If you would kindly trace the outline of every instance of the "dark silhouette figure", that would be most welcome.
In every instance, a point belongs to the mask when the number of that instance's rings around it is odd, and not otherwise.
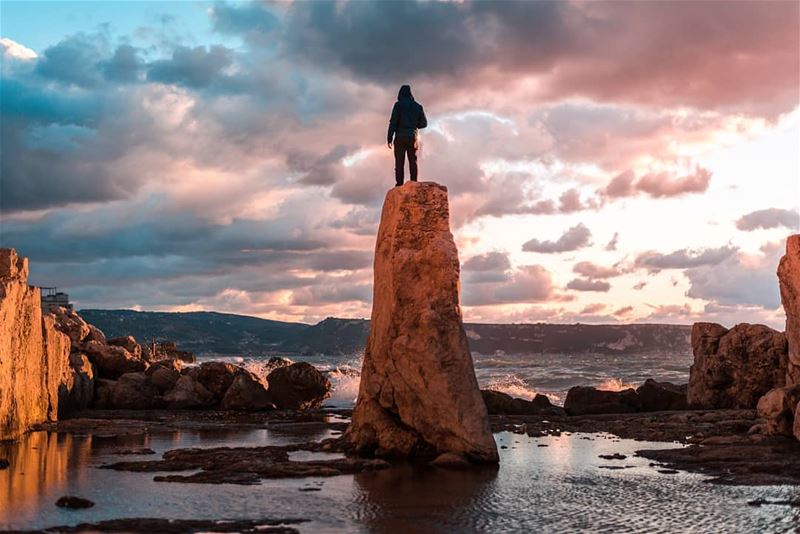
[[[399,91],[397,101],[393,107],[388,129],[387,143],[390,150],[394,141],[395,169],[396,187],[404,184],[404,158],[408,156],[410,180],[417,181],[418,168],[417,163],[418,139],[418,129],[427,127],[427,122],[422,105],[415,101],[409,85],[402,85]]]

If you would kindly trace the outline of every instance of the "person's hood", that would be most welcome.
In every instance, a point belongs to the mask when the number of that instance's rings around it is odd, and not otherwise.
[[[402,85],[398,93],[398,98],[397,96],[398,101],[403,100],[409,100],[414,101],[414,98],[411,92],[410,85]]]

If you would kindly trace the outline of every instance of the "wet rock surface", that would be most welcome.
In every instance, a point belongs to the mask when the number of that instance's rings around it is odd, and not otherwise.
[[[75,496],[62,496],[56,501],[55,505],[62,508],[77,509],[82,509],[94,507],[95,503],[90,500],[83,498]]]
[[[635,390],[638,395],[641,403],[641,412],[685,410],[687,407],[687,396],[688,384],[677,385],[669,382],[659,382],[652,379],[648,379]]]
[[[326,398],[330,396],[331,386],[330,380],[313,366],[305,362],[300,362],[287,365],[278,365],[267,377],[270,398],[278,409],[306,409],[319,407]]]
[[[244,447],[232,448],[228,447],[201,449],[176,449],[164,453],[162,460],[146,461],[118,462],[101,466],[101,468],[125,471],[147,472],[200,471],[189,474],[155,476],[154,480],[159,482],[251,484],[257,484],[262,479],[299,478],[310,477],[327,477],[387,468],[391,464],[381,459],[337,458],[326,460],[304,461],[290,461],[289,452],[301,450],[324,450],[325,445],[333,445],[333,442],[286,446]]]
[[[575,386],[568,391],[564,406],[567,414],[572,415],[600,414],[611,413],[629,413],[641,411],[641,401],[636,391],[632,389],[627,389],[620,391],[609,391],[599,390],[593,387]]]
[[[519,415],[543,413],[547,413],[558,414],[563,413],[563,409],[552,405],[549,400],[545,395],[538,394],[531,400],[516,398],[504,393],[487,389],[480,392],[486,405],[489,415]]]
[[[304,523],[305,519],[269,519],[247,520],[209,520],[187,519],[135,518],[126,518],[102,521],[95,523],[83,523],[73,526],[58,526],[45,529],[44,532],[140,532],[163,533],[226,532],[264,532],[278,534],[287,534],[299,532],[296,528],[289,526]]]

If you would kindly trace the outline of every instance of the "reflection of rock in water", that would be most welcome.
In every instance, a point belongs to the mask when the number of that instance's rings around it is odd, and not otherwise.
[[[483,504],[492,490],[497,474],[497,466],[487,465],[467,470],[455,470],[417,467],[406,464],[383,470],[356,474],[354,479],[361,494],[357,497],[359,518],[371,532],[448,531],[452,532],[463,531],[465,525],[479,524],[486,511]]]
[[[53,502],[42,502],[40,497],[51,489],[66,486],[69,468],[87,466],[92,445],[92,438],[44,432],[35,432],[25,435],[18,443],[0,443],[0,457],[8,458],[10,465],[8,469],[0,471],[0,524],[8,523],[13,518],[6,515],[20,509],[32,510],[42,506],[52,506]],[[89,476],[85,470],[81,470],[82,476]]]

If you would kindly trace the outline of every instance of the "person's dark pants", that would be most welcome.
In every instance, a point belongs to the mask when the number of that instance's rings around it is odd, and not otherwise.
[[[403,184],[404,180],[404,159],[406,155],[409,163],[409,168],[410,180],[416,182],[418,173],[417,160],[417,146],[416,139],[412,137],[396,137],[394,140],[395,170],[396,185],[399,186]]]

